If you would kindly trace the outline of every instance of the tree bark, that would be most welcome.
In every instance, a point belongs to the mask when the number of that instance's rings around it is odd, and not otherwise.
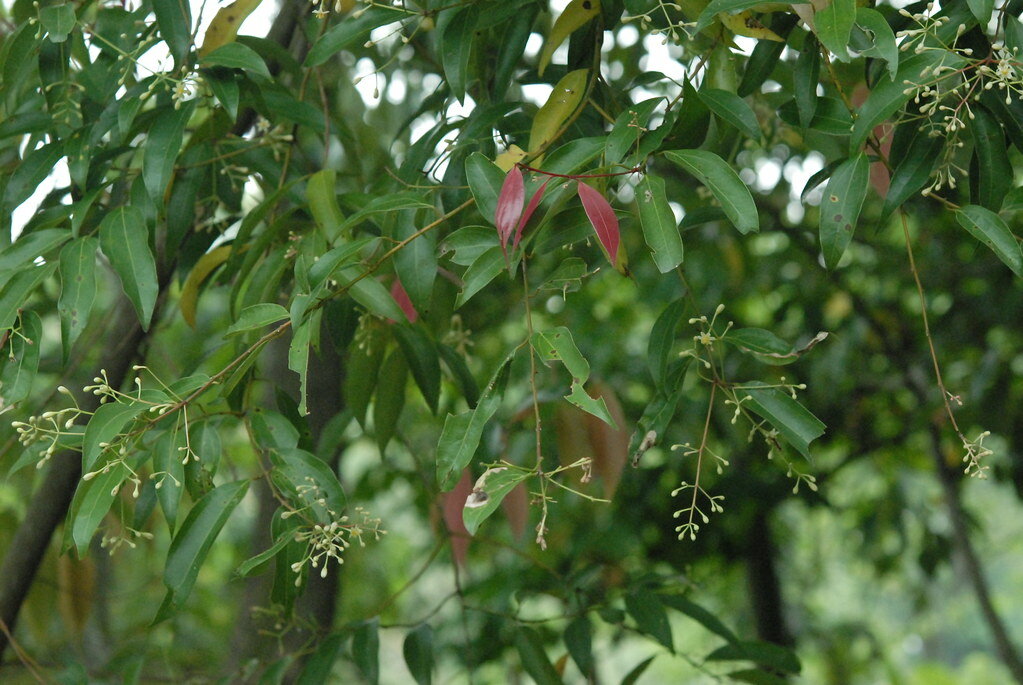
[[[770,527],[770,510],[758,508],[751,523],[749,531],[749,545],[747,549],[747,577],[758,636],[761,640],[789,647],[794,646],[794,640],[788,628],[784,612],[784,602],[776,566],[776,551]]]
[[[933,424],[930,428],[933,457],[943,491],[957,552],[961,558],[965,572],[983,616],[992,635],[997,652],[1017,683],[1023,684],[1023,661],[992,601],[990,590],[979,559],[971,541],[966,513],[960,496],[957,473],[949,466],[942,453],[939,429]]]
[[[0,565],[0,618],[12,633],[20,610],[33,582],[54,531],[65,517],[81,476],[81,455],[75,451],[63,451],[54,456],[42,482],[29,504],[25,518],[15,533]],[[99,367],[105,369],[110,385],[115,388],[123,385],[145,337],[134,310],[128,300],[122,296],[119,300],[110,330],[114,332]],[[99,405],[99,397],[89,394],[80,400],[80,407],[93,412]],[[0,659],[8,646],[6,635],[0,634]]]

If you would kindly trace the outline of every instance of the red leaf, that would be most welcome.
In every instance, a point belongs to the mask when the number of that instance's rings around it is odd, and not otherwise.
[[[615,265],[620,239],[619,223],[613,209],[605,198],[596,190],[580,181],[578,185],[578,194],[588,218],[593,227],[602,246],[608,255],[610,262]]]
[[[465,502],[473,488],[473,482],[469,469],[464,469],[458,484],[449,492],[440,494],[444,524],[449,532],[453,559],[461,566],[465,567],[468,547],[471,539],[464,525],[462,514]]]
[[[544,181],[542,185],[535,191],[520,219],[513,241],[513,250],[518,246],[523,230],[528,221],[538,206],[541,201],[549,180]]]
[[[499,195],[495,212],[495,222],[501,242],[502,248],[504,250],[518,223],[522,211],[524,200],[524,182],[522,174],[517,166],[513,166],[506,176]]]
[[[418,313],[412,304],[406,291],[399,280],[396,278],[391,287],[391,294],[393,298],[402,310],[410,323],[414,323],[418,318]]]

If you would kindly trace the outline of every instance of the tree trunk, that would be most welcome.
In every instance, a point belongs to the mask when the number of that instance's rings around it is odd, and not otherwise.
[[[933,424],[930,429],[931,434],[932,454],[943,490],[956,548],[984,619],[992,635],[997,652],[1017,683],[1023,684],[1023,661],[992,601],[987,581],[978,556],[972,544],[967,521],[967,516],[960,497],[957,474],[949,465],[942,454],[939,428]]]
[[[75,451],[63,451],[54,456],[42,482],[29,504],[25,517],[15,534],[0,566],[0,619],[12,632],[22,605],[33,582],[54,531],[65,517],[81,476],[81,455]],[[126,298],[120,296],[110,329],[113,333],[99,367],[105,369],[111,386],[116,388],[123,385],[145,337],[134,310]],[[80,407],[93,412],[99,405],[99,397],[90,394],[80,398]],[[8,646],[8,639],[0,632],[0,659]]]
[[[747,553],[747,578],[752,606],[756,622],[757,634],[760,640],[790,647],[794,645],[794,640],[787,626],[784,614],[784,603],[776,567],[776,550],[773,540],[769,518],[770,510],[758,507],[750,526]]]

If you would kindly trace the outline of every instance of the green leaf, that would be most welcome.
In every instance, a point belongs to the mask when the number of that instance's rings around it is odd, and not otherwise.
[[[120,434],[126,425],[150,406],[141,402],[114,402],[101,405],[95,412],[86,426],[83,440],[82,457],[82,472],[86,474],[101,465],[99,461],[101,456],[107,448],[104,444],[113,442],[116,437]]]
[[[866,7],[857,7],[855,23],[872,39],[872,46],[859,52],[865,56],[883,59],[887,64],[889,75],[894,79],[898,70],[900,55],[895,36],[890,25],[880,12]]]
[[[388,215],[398,210],[423,208],[430,209],[434,207],[421,192],[405,191],[376,197],[365,203],[363,207],[345,220],[340,229],[343,234],[347,235],[349,231],[368,219],[380,214]]]
[[[475,379],[468,367],[465,358],[452,347],[443,343],[437,343],[437,348],[451,377],[455,382],[470,408],[475,408],[479,398],[479,389]]]
[[[251,48],[241,43],[235,41],[226,44],[201,57],[201,67],[224,67],[243,70],[272,81],[272,77],[262,57]],[[179,0],[170,0],[175,2]]]
[[[812,34],[808,34],[793,67],[793,81],[794,99],[798,113],[799,125],[805,128],[810,126],[814,118],[818,104],[817,88],[819,84],[820,61],[821,57],[817,39]]]
[[[475,535],[480,525],[495,512],[503,500],[512,490],[517,485],[530,477],[530,472],[503,467],[489,469],[477,479],[473,489],[466,501],[462,511],[462,519],[467,531],[471,535]]]
[[[497,233],[493,227],[479,226],[466,226],[455,231],[446,237],[442,243],[442,251],[455,253],[449,258],[453,263],[468,267],[483,254],[492,248],[500,246],[500,241]]]
[[[267,570],[268,562],[272,559],[294,539],[293,534],[289,533],[278,538],[271,547],[243,562],[236,570],[236,574],[241,577],[247,577],[259,574]]]
[[[907,151],[901,157],[892,173],[887,194],[882,209],[882,222],[887,220],[893,212],[909,199],[921,191],[928,183],[944,148],[945,142],[944,138],[930,136],[928,131],[922,127],[917,127]]]
[[[158,205],[162,205],[165,192],[174,172],[174,165],[182,146],[185,128],[199,99],[195,99],[185,102],[176,107],[166,106],[156,118],[150,130],[144,145],[142,168],[142,177],[146,188],[150,196]]]
[[[1004,15],[1004,31],[1005,45],[1010,51],[1014,53],[1018,50],[1023,50],[1023,24],[1016,16]]]
[[[694,176],[710,189],[720,204],[725,214],[742,234],[759,231],[759,218],[756,206],[749,190],[732,168],[714,153],[702,150],[679,150],[666,152],[665,156],[671,161],[680,166]]]
[[[656,388],[660,388],[664,385],[668,363],[676,338],[678,329],[687,306],[685,298],[679,298],[666,306],[654,323],[649,336],[647,350],[647,365]]]
[[[226,111],[232,120],[237,120],[240,101],[240,88],[236,74],[232,72],[220,72],[213,70],[203,72],[204,80],[210,87],[212,92],[216,99]]]
[[[520,657],[523,668],[538,685],[561,685],[562,681],[554,667],[551,663],[544,649],[544,640],[536,631],[527,627],[521,626],[516,629],[515,645]]]
[[[592,648],[592,627],[588,616],[584,614],[572,620],[566,627],[564,633],[564,641],[566,648],[582,674],[591,679],[594,673],[595,665]]]
[[[545,331],[538,331],[533,334],[531,341],[532,346],[542,361],[548,365],[554,361],[560,361],[566,368],[576,381],[585,382],[589,377],[590,370],[587,362],[578,349],[574,341],[570,330],[563,326]]]
[[[308,415],[307,402],[307,386],[310,349],[318,341],[322,310],[315,310],[307,320],[293,330],[292,339],[289,346],[288,361],[288,368],[299,375],[300,382],[298,411],[301,416]]]
[[[367,682],[375,685],[379,678],[379,618],[375,617],[357,625],[353,631],[352,648],[353,659]]]
[[[730,643],[738,642],[736,635],[713,614],[701,606],[680,595],[658,595],[661,603],[682,613],[701,624],[705,628],[723,638]]]
[[[39,284],[49,278],[56,271],[57,265],[51,262],[43,266],[32,265],[17,272],[3,288],[0,292],[0,331],[12,328],[18,316],[19,310],[23,308],[29,295],[36,289]]]
[[[759,140],[762,136],[762,132],[755,114],[747,102],[736,94],[727,90],[711,88],[701,88],[698,92],[700,98],[707,107],[720,119],[736,127],[742,133],[754,140]]]
[[[990,20],[994,7],[994,0],[967,0],[968,5],[970,10],[982,27],[986,27]]]
[[[975,107],[971,109],[972,119],[969,125],[973,136],[978,172],[974,178],[977,189],[975,203],[995,212],[999,211],[1005,196],[1013,186],[1014,170],[1008,154],[1008,145],[1003,129],[991,114],[983,107]]]
[[[489,249],[481,254],[469,267],[463,275],[463,287],[456,298],[455,309],[462,307],[465,303],[497,277],[506,267],[505,255],[499,245]]]
[[[894,79],[888,74],[883,75],[872,90],[868,98],[859,109],[857,118],[853,126],[850,142],[851,154],[856,154],[877,125],[881,124],[906,104],[915,92],[910,88],[908,93],[906,83],[921,83],[927,80],[922,74],[923,70],[931,71],[939,62],[951,69],[960,68],[965,62],[958,54],[940,49],[930,49],[902,61],[897,75]]]
[[[53,250],[62,245],[72,237],[71,232],[66,229],[44,229],[22,234],[17,240],[0,251],[0,273],[7,272],[23,268],[41,256],[45,257]]]
[[[4,206],[7,212],[11,212],[29,198],[52,172],[56,164],[64,155],[64,146],[62,142],[58,141],[49,143],[37,149],[26,152],[20,164],[17,164],[7,181],[4,191]],[[6,221],[11,221],[9,216]]]
[[[74,29],[76,18],[74,7],[68,3],[46,6],[39,9],[39,22],[48,34],[49,40],[55,43],[60,43],[66,41],[69,33]]]
[[[320,523],[325,523],[338,517],[344,512],[347,502],[345,494],[336,474],[326,462],[309,452],[296,448],[283,448],[271,452],[271,462],[278,471],[275,476],[282,477],[288,481],[284,488],[296,509],[307,506]]]
[[[340,235],[340,227],[344,222],[345,218],[337,202],[336,179],[336,172],[332,169],[323,169],[313,174],[309,179],[306,186],[306,198],[315,221],[330,243],[334,243]]]
[[[484,428],[500,406],[509,375],[510,359],[506,359],[495,373],[476,406],[474,410],[456,415],[448,414],[437,447],[437,479],[442,491],[450,491],[457,483],[464,468],[469,465],[478,447]]]
[[[393,326],[392,330],[404,355],[414,378],[427,404],[432,412],[436,415],[439,398],[440,380],[440,369],[439,354],[435,345],[422,327],[403,324]]]
[[[821,333],[812,339],[809,344],[798,350],[792,345],[782,340],[769,330],[755,328],[744,328],[730,330],[723,340],[744,352],[750,354],[762,362],[772,365],[785,365],[793,362],[818,343],[827,337],[827,333]]]
[[[645,589],[640,589],[625,595],[626,610],[636,623],[640,631],[649,635],[658,641],[670,651],[674,652],[674,648],[671,627],[664,607],[656,593]]]
[[[759,39],[746,63],[742,78],[736,90],[736,94],[744,98],[758,92],[765,81],[771,77],[778,65],[782,54],[786,46],[786,42],[767,39]],[[777,14],[771,22],[770,29],[778,36],[783,39],[787,39],[792,30],[799,22],[799,18],[793,14]]]
[[[750,382],[736,389],[748,397],[747,406],[770,423],[786,441],[799,451],[806,458],[810,459],[809,443],[824,433],[826,426],[787,393],[778,388],[759,382]]]
[[[314,652],[306,659],[301,672],[297,680],[297,685],[322,685],[330,680],[332,669],[340,654],[342,646],[347,638],[347,634],[340,632],[335,632],[324,638]]]
[[[182,606],[190,593],[202,565],[214,541],[235,508],[247,492],[249,485],[249,480],[241,480],[216,487],[200,499],[192,508],[171,542],[163,575],[163,579],[168,591],[168,602],[171,609],[177,609]]]
[[[378,329],[374,327],[367,327],[365,337],[361,345],[351,345],[346,371],[344,394],[346,404],[351,410],[353,416],[361,426],[365,427],[366,423],[365,419],[371,397],[376,387],[378,374],[386,348]]]
[[[303,63],[307,67],[314,67],[324,63],[338,52],[362,44],[367,41],[371,32],[375,28],[392,23],[405,17],[404,11],[400,9],[377,5],[371,7],[359,16],[349,16],[337,23],[316,40]]]
[[[650,248],[655,263],[660,273],[666,273],[675,269],[683,260],[683,246],[675,217],[667,200],[664,180],[652,174],[648,174],[639,184],[636,193],[639,215],[645,241]]]
[[[263,449],[270,449],[283,450],[297,447],[300,437],[299,431],[292,422],[282,415],[276,412],[258,409],[249,413],[249,420],[255,443]]]
[[[663,102],[665,98],[652,98],[636,104],[628,106],[616,119],[611,132],[607,138],[605,146],[605,158],[607,164],[616,164],[622,161],[632,147],[637,145],[655,109]]]
[[[582,382],[577,381],[573,381],[570,393],[564,397],[572,404],[586,412],[600,419],[614,429],[619,428],[607,409],[603,398],[592,398],[585,390]]]
[[[249,331],[262,329],[266,326],[282,321],[289,318],[289,313],[283,306],[273,303],[259,303],[247,307],[240,312],[237,319],[227,330],[224,335],[225,338],[236,336]]]
[[[105,217],[99,228],[100,245],[120,280],[124,291],[133,305],[144,330],[148,329],[159,291],[155,261],[149,246],[148,236],[149,232],[141,212],[133,206],[122,206],[114,210]]]
[[[770,643],[748,641],[750,642],[738,642],[725,645],[715,650],[706,657],[706,661],[751,661],[765,667],[785,673],[798,674],[801,670],[801,665],[797,656],[791,649]]]
[[[338,268],[343,265],[358,259],[362,251],[372,251],[381,240],[377,237],[368,237],[349,241],[345,241],[340,245],[319,256],[308,270],[309,287],[314,290],[325,283],[327,279],[333,277]]]
[[[432,673],[434,665],[433,644],[433,632],[429,624],[423,623],[407,633],[403,645],[403,656],[409,671],[418,685],[430,685],[432,681]]]
[[[672,123],[668,140],[673,146],[678,146],[682,148],[696,148],[703,144],[708,132],[710,120],[710,111],[700,98],[698,93],[687,77],[683,83],[683,99],[676,118],[673,123],[666,120],[665,124]]]
[[[185,0],[152,0],[152,5],[160,35],[165,41],[177,67],[181,67],[186,64],[188,55],[192,45],[191,26],[191,4]]]
[[[856,19],[856,0],[832,0],[827,6],[815,12],[814,17],[815,30],[820,42],[834,54],[841,61],[848,61],[849,57],[847,50],[853,25]]]
[[[1023,276],[1023,259],[1019,242],[1002,219],[996,214],[985,208],[975,205],[969,205],[956,212],[956,218],[960,224],[978,240],[986,245],[1018,276]]]
[[[61,333],[64,361],[68,359],[71,348],[87,325],[97,291],[95,272],[96,252],[100,244],[94,237],[83,237],[69,243],[61,250],[59,262],[59,271],[61,282],[61,289],[57,309],[61,322]]]
[[[121,486],[132,473],[125,463],[117,463],[104,473],[100,473],[89,480],[79,484],[75,492],[69,511],[69,523],[70,540],[80,558],[84,558],[88,551],[92,537],[109,510]]]
[[[495,215],[498,197],[505,178],[505,173],[485,156],[478,152],[474,152],[466,159],[465,166],[466,177],[478,210],[485,220],[493,224]]]
[[[715,21],[716,15],[723,12],[736,13],[764,4],[761,0],[712,0],[700,14],[694,31],[694,35],[698,33]],[[775,3],[776,4],[792,4],[791,2]]]
[[[408,367],[403,354],[396,350],[389,355],[380,367],[373,413],[377,443],[381,453],[385,452],[387,446],[394,434],[405,403],[405,387],[407,379]]]
[[[397,321],[405,320],[405,315],[387,289],[373,277],[364,277],[365,271],[361,266],[351,266],[342,269],[335,274],[339,287],[348,288],[349,295],[369,312],[382,318]]]
[[[825,190],[820,207],[820,238],[825,265],[831,269],[836,268],[840,260],[851,241],[867,191],[869,179],[869,163],[865,154],[861,153],[841,163],[832,176]]]
[[[1003,203],[1001,211],[1006,212],[1017,212],[1023,209],[1023,187],[1016,187],[1009,191]]]
[[[10,348],[6,351],[7,357],[0,372],[0,397],[5,408],[15,405],[29,396],[33,381],[38,371],[41,349],[43,340],[41,319],[35,311],[28,310],[21,313],[20,329],[17,335],[10,336]]]
[[[639,679],[641,675],[645,672],[657,655],[653,655],[638,663],[623,679],[620,685],[634,685]]]
[[[464,100],[469,68],[469,60],[476,33],[476,26],[479,15],[479,7],[473,4],[453,10],[453,15],[449,22],[438,27],[439,31],[438,44],[445,77],[452,94],[460,103]]]
[[[753,685],[787,685],[790,681],[761,669],[743,669],[726,673],[726,677],[737,682],[750,683]]]
[[[160,434],[153,448],[153,468],[155,473],[159,473],[157,496],[170,532],[174,532],[177,522],[177,516],[183,489],[180,484],[185,480],[184,454],[179,448],[186,447],[183,431],[176,424]]]
[[[430,232],[416,238],[404,246],[394,257],[395,271],[410,300],[417,311],[422,315],[426,315],[430,310],[434,284],[438,269],[436,232]],[[416,210],[406,210],[398,213],[393,237],[399,241],[409,240],[419,230]]]

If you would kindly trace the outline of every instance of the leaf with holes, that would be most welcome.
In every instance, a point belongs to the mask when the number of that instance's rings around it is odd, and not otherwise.
[[[865,154],[861,153],[838,165],[828,184],[820,208],[820,239],[825,263],[828,268],[835,269],[851,241],[867,191],[869,179],[869,163]]]

